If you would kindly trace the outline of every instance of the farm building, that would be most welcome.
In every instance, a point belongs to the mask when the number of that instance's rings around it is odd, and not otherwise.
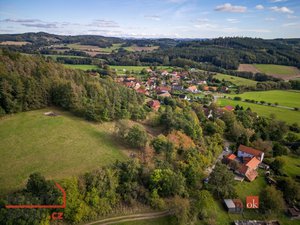
[[[224,163],[228,165],[230,169],[234,171],[238,176],[246,178],[250,182],[254,180],[258,175],[257,169],[258,169],[260,165],[264,155],[264,153],[258,150],[257,150],[243,145],[239,145],[237,157],[235,154],[230,154],[224,157],[223,162]]]
[[[239,199],[224,199],[224,203],[226,208],[229,213],[242,213],[243,211],[243,204],[241,200]]]
[[[253,158],[254,157],[258,158],[262,163],[264,156],[264,152],[257,150],[253,148],[242,145],[240,145],[238,149],[238,157],[242,158],[247,157]]]

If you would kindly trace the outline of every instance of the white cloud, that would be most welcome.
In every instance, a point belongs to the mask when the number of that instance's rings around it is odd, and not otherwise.
[[[299,23],[286,23],[281,25],[284,27],[296,26],[300,24]]]
[[[229,18],[225,20],[228,21],[230,23],[237,23],[241,22],[237,19]]]
[[[144,17],[147,19],[158,21],[162,20],[161,19],[160,16],[154,15],[145,15]]]
[[[294,19],[299,18],[297,16],[293,15],[287,15],[287,18],[290,19]]]
[[[286,13],[293,14],[294,12],[294,11],[286,7],[281,7],[276,6],[269,8],[273,11],[282,13]]]
[[[284,2],[285,2],[289,0],[269,0],[269,2],[273,3]]]
[[[229,3],[225,3],[225,4],[217,6],[215,9],[215,11],[230,12],[239,13],[243,13],[247,11],[247,7],[243,6],[233,5]]]
[[[262,5],[256,5],[255,9],[256,8],[258,10],[263,10],[264,8],[264,6]]]
[[[272,17],[268,17],[264,19],[267,21],[275,21],[276,19]]]
[[[109,20],[100,19],[96,20],[92,23],[87,26],[102,27],[106,27],[113,28],[120,27],[115,21]]]
[[[204,18],[202,19],[201,17],[199,20],[198,18],[194,26],[196,28],[207,30],[209,30],[217,28],[218,26],[217,24],[211,23],[209,19]]]

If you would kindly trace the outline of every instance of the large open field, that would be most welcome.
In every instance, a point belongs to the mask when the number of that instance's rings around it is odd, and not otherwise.
[[[75,176],[113,162],[118,159],[121,160],[126,158],[126,149],[117,143],[112,135],[113,131],[113,123],[96,124],[90,123],[73,116],[66,112],[48,108],[48,109],[39,110],[21,113],[5,117],[0,120],[0,151],[1,155],[0,172],[0,194],[20,188],[24,185],[29,175],[34,172],[40,172],[48,178],[55,179],[59,179],[70,176]],[[51,110],[58,112],[61,116],[53,117],[45,116],[44,113]]]
[[[218,99],[218,103],[222,106],[230,105],[233,106],[240,105],[238,106],[243,106],[244,110],[250,107],[252,111],[258,113],[258,115],[268,117],[272,114],[274,114],[275,115],[277,119],[284,121],[290,124],[300,121],[300,112],[287,109],[269,106],[255,104],[246,102],[238,101],[227,99]]]
[[[218,74],[214,76],[214,78],[218,78],[217,79],[222,81],[222,80],[231,82],[232,83],[237,86],[242,86],[240,85],[249,86],[256,86],[257,82],[253,80],[243,78],[235,76],[234,76],[223,74],[218,73]]]
[[[297,77],[300,77],[300,72],[296,67],[279,65],[269,64],[240,64],[239,68],[237,69],[240,71],[247,71],[255,73],[259,72],[263,73],[279,78],[286,80],[293,79]]]
[[[99,67],[95,65],[90,65],[74,64],[63,64],[65,67],[73,69],[79,69],[83,70],[87,71],[85,70],[99,69]]]
[[[265,101],[265,102],[274,104],[276,102],[280,105],[294,108],[295,107],[299,107],[300,109],[300,91],[293,90],[289,91],[277,90],[273,90],[269,91],[264,91],[246,92],[242,94],[228,95],[226,96],[229,96],[233,98],[234,96],[238,96],[242,98],[242,100],[248,99],[252,100],[261,101]]]

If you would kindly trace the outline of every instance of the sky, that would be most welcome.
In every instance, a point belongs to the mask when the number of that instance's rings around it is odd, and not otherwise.
[[[0,0],[0,33],[14,33],[37,32],[41,31],[50,33],[66,35],[91,34],[107,36],[143,38],[209,38],[235,36],[270,38],[300,38],[300,0],[211,0],[207,1],[201,0],[80,0]]]

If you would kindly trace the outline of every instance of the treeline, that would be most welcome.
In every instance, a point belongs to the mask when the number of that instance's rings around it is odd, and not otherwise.
[[[51,105],[55,105],[71,111],[77,115],[84,117],[89,120],[98,121],[105,121],[125,118],[140,119],[145,117],[145,111],[143,107],[144,96],[136,93],[132,90],[116,84],[110,79],[103,79],[98,76],[93,76],[77,70],[66,69],[62,65],[55,63],[51,60],[46,60],[41,57],[23,56],[18,53],[8,51],[4,49],[0,54],[0,115],[42,108]]]
[[[249,63],[278,64],[300,67],[300,39],[283,39],[269,40],[246,38],[217,38],[219,39],[191,40],[193,41],[185,40],[178,41],[177,45],[159,49],[152,52],[130,53],[125,54],[122,52],[105,56],[101,55],[98,57],[104,57],[109,63],[114,64],[122,65],[126,62],[127,65],[151,64],[152,65],[171,65],[180,59],[187,60],[188,64],[208,64],[208,68],[211,64],[214,67],[230,70],[236,70],[240,63]]]

